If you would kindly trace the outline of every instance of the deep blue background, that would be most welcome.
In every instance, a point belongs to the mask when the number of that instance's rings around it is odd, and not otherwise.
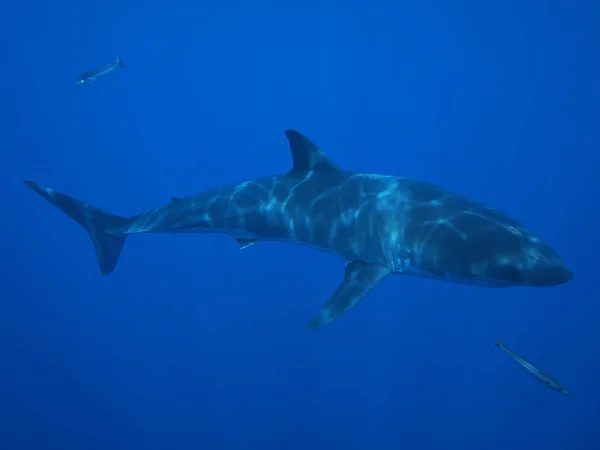
[[[600,66],[600,3],[589,1],[418,2],[350,4],[305,1],[296,3],[143,1],[63,2],[25,0],[0,3],[0,99],[2,218],[0,225],[0,449],[401,449],[600,449],[600,343],[598,277]],[[151,235],[129,238],[115,273],[101,278],[89,238],[80,227],[25,187],[20,179],[31,179],[122,215],[131,215],[203,189],[289,170],[291,161],[283,130],[295,127],[320,145],[338,165],[353,170],[419,177],[494,205],[533,228],[557,249],[576,275],[571,283],[556,288],[491,290],[399,276],[388,277],[364,301],[338,321],[315,333],[302,328],[341,281],[344,263],[333,256],[282,243],[262,243],[240,252],[232,238],[215,235]],[[497,337],[562,382],[574,395],[568,398],[543,387],[493,345]],[[118,55],[129,65],[90,86],[75,86],[75,76]]]

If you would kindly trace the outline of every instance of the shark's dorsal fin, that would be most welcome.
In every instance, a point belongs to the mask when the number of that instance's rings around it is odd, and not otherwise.
[[[292,172],[301,173],[311,171],[326,171],[341,172],[341,169],[326,156],[322,150],[305,136],[297,131],[293,130],[286,130],[285,133],[288,139],[293,160],[293,165]]]

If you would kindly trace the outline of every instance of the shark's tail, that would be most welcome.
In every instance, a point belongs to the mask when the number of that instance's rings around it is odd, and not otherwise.
[[[115,268],[127,235],[127,225],[132,220],[114,215],[89,204],[30,181],[24,180],[25,184],[77,222],[87,231],[93,243],[102,275],[109,275]]]
[[[499,347],[503,347],[503,344],[500,338],[497,338],[497,340],[495,344],[494,345]]]
[[[117,57],[116,62],[117,66],[121,67],[122,68],[128,68],[126,64],[122,61],[120,57]]]

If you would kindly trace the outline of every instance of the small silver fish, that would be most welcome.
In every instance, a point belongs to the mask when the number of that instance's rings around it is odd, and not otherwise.
[[[98,78],[106,75],[112,72],[118,68],[127,68],[127,66],[123,63],[119,57],[117,57],[116,61],[97,68],[91,70],[81,75],[77,78],[75,82],[79,85],[90,84],[94,82]]]
[[[503,345],[502,341],[499,338],[494,345],[499,347],[503,350],[513,359],[525,369],[536,377],[536,379],[548,387],[552,389],[565,395],[570,396],[571,394],[570,392],[563,388],[559,382],[541,371],[526,360],[509,349]]]

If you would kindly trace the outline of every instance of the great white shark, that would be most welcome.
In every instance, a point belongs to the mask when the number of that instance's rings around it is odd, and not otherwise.
[[[24,181],[29,187],[80,224],[91,236],[102,275],[109,275],[114,269],[128,235],[144,233],[225,233],[236,239],[242,249],[260,241],[275,240],[302,244],[333,253],[347,261],[343,282],[306,327],[316,329],[330,323],[355,305],[388,274],[416,275],[450,282],[497,288],[516,286],[551,286],[563,284],[572,279],[572,273],[554,250],[532,231],[495,208],[426,182],[404,177],[350,172],[338,167],[320,148],[299,132],[286,130],[294,166],[286,173],[217,188],[184,198],[174,198],[163,206],[126,219],[31,181]]]

